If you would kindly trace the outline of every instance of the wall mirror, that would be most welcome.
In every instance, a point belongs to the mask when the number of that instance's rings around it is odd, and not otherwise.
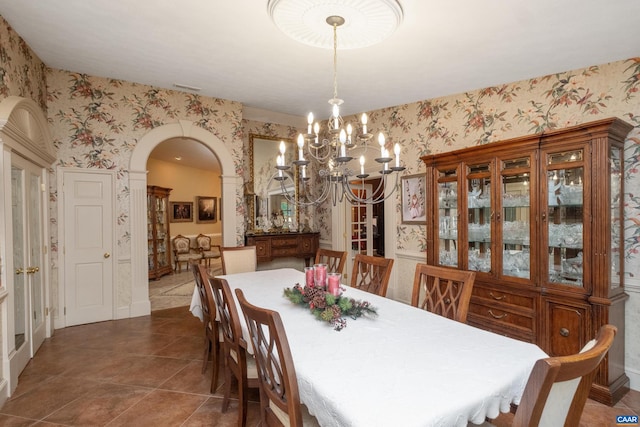
[[[276,158],[279,154],[280,141],[284,141],[286,147],[285,158],[286,164],[290,164],[296,154],[297,147],[292,139],[251,134],[249,139],[250,180],[246,193],[249,210],[249,216],[251,223],[248,231],[297,231],[299,224],[299,213],[295,203],[291,202],[284,196],[280,181],[272,179],[279,174],[276,168]],[[297,202],[298,192],[298,181],[296,175],[286,172],[282,173],[288,176],[285,185],[288,192]]]

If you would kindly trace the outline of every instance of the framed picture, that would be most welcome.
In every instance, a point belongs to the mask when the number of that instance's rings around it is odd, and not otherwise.
[[[193,222],[193,202],[170,202],[170,222]]]
[[[216,197],[198,196],[197,199],[197,212],[196,223],[213,223],[217,221],[217,201]]]
[[[401,202],[402,210],[402,218],[401,222],[405,224],[426,224],[425,197],[426,178],[424,174],[403,176],[401,180],[402,186]]]

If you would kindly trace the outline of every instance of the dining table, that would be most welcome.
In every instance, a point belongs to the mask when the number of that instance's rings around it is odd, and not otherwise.
[[[300,399],[322,427],[467,426],[469,421],[480,425],[487,418],[494,418],[501,412],[509,412],[512,404],[518,404],[535,361],[547,356],[537,345],[503,336],[443,317],[398,301],[344,286],[342,296],[368,302],[376,309],[377,315],[346,319],[346,327],[337,332],[328,322],[316,319],[307,308],[293,303],[284,296],[284,289],[305,283],[305,273],[294,269],[285,268],[219,276],[226,279],[232,291],[240,287],[251,304],[279,312],[285,329],[295,367],[299,388]],[[194,315],[202,318],[199,297],[196,290],[190,309]],[[250,342],[244,316],[240,317],[245,339]]]

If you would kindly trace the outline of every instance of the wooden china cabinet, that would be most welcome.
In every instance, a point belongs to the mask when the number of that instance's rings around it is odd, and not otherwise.
[[[148,219],[147,223],[148,231],[148,265],[149,279],[158,279],[164,275],[172,274],[171,260],[170,256],[171,252],[170,243],[169,220],[169,195],[172,189],[155,186],[147,186]]]
[[[628,390],[629,380],[624,371],[625,301],[624,282],[623,161],[624,141],[632,126],[621,120],[612,118],[577,126],[451,152],[421,157],[426,166],[427,193],[427,264],[477,271],[468,318],[469,324],[522,340],[536,343],[551,356],[575,354],[607,323],[615,325],[618,331],[614,344],[599,368],[589,396],[611,406]]]

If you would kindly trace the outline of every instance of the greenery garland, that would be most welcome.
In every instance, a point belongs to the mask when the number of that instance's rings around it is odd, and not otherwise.
[[[319,287],[302,286],[297,284],[292,288],[286,288],[284,291],[284,296],[296,305],[300,305],[309,308],[311,312],[317,319],[331,323],[335,330],[339,331],[346,327],[346,319],[343,317],[350,317],[353,319],[366,315],[377,316],[377,310],[366,301],[358,301],[352,298],[344,297],[340,295],[336,296]]]

